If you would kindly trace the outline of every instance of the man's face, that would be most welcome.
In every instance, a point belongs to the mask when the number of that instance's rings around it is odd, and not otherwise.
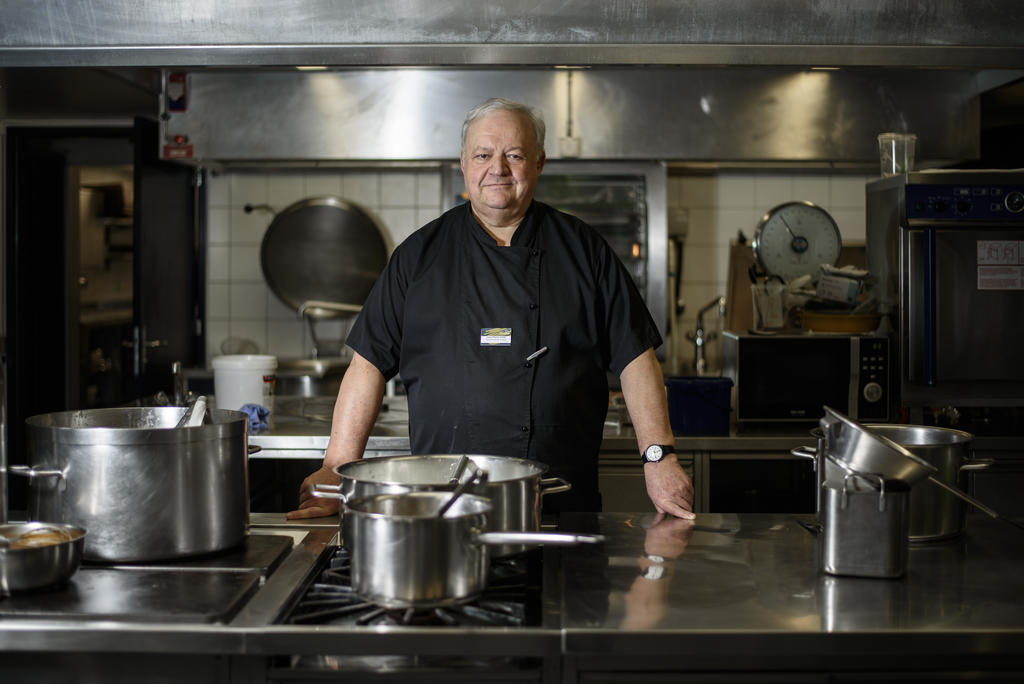
[[[476,213],[486,219],[507,220],[522,218],[533,197],[544,162],[544,155],[537,150],[534,131],[527,116],[499,109],[472,122],[467,132],[465,146],[461,155],[461,167],[470,201]]]

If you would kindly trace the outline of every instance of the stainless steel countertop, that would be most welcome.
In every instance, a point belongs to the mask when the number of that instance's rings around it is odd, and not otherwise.
[[[906,577],[897,580],[826,576],[818,571],[815,538],[797,523],[808,516],[704,514],[691,526],[683,521],[649,531],[651,514],[578,514],[563,517],[560,528],[575,531],[598,531],[608,536],[605,545],[545,549],[544,625],[534,628],[371,628],[271,624],[274,617],[314,566],[320,551],[334,539],[338,518],[286,523],[281,514],[253,514],[254,531],[292,536],[298,541],[290,554],[231,623],[207,625],[164,624],[156,614],[151,622],[116,623],[75,620],[7,620],[0,622],[0,651],[33,651],[211,653],[246,655],[277,653],[389,653],[456,652],[468,648],[487,653],[559,655],[579,669],[643,655],[638,662],[672,668],[689,667],[696,663],[717,667],[760,656],[805,663],[830,653],[829,667],[852,667],[865,652],[934,658],[985,656],[1024,669],[1024,573],[1018,572],[1024,555],[1021,532],[999,521],[972,516],[965,536],[952,542],[912,546]],[[666,557],[662,579],[640,579],[640,570],[652,563],[643,553]]]
[[[965,536],[946,542],[910,545],[907,574],[899,580],[832,576],[818,571],[817,538],[797,523],[814,516],[755,514],[702,514],[693,526],[676,520],[651,528],[652,514],[573,514],[562,518],[561,528],[604,533],[608,538],[604,547],[570,549],[561,556],[560,614],[566,653],[579,669],[606,667],[627,654],[643,669],[716,668],[744,669],[740,662],[773,662],[773,666],[830,669],[893,667],[898,658],[924,658],[915,667],[962,667],[976,657],[991,667],[1013,653],[1015,668],[1024,665],[1024,572],[1024,535],[1004,522],[971,515]],[[640,578],[641,570],[654,564],[644,554],[666,556],[661,579]]]

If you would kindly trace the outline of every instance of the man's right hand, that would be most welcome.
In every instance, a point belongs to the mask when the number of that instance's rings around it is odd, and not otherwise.
[[[337,514],[339,509],[339,501],[335,499],[314,497],[312,491],[312,484],[326,484],[335,485],[339,484],[339,478],[332,469],[325,466],[305,478],[300,486],[299,497],[299,505],[298,509],[286,513],[286,518],[291,520],[331,516]]]

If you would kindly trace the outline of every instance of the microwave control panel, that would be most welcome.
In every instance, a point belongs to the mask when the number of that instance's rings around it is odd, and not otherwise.
[[[859,421],[871,420],[886,421],[889,417],[889,369],[890,365],[889,352],[889,339],[884,337],[851,337],[851,351],[858,360],[857,385],[857,409],[855,417]]]

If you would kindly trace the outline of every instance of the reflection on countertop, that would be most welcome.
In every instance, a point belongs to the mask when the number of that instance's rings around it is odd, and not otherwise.
[[[592,549],[577,548],[565,552],[562,576],[573,580],[563,583],[563,629],[654,630],[658,633],[734,630],[814,633],[898,630],[902,632],[1024,630],[1024,574],[1018,572],[1024,557],[1021,533],[1002,521],[972,517],[966,534],[948,542],[911,544],[906,577],[889,579],[831,576],[819,570],[818,538],[798,524],[800,516],[765,514],[700,514],[694,522],[665,520],[650,514],[570,514],[562,517],[560,529],[603,533],[608,539],[603,547]]]

